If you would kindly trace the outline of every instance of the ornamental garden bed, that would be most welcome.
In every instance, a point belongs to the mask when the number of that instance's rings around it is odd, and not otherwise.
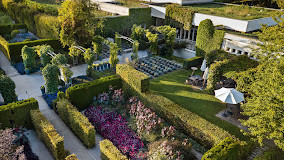
[[[207,151],[205,148],[173,127],[168,124],[156,114],[148,107],[144,106],[142,102],[136,97],[126,97],[121,89],[115,90],[110,86],[109,91],[98,95],[94,100],[91,106],[84,111],[84,114],[95,127],[96,131],[102,135],[105,138],[109,139],[120,151],[122,153],[131,159],[160,159],[162,155],[167,159],[189,159],[193,160],[197,158],[191,153],[191,147],[192,147],[199,152],[203,153]]]
[[[147,75],[151,78],[158,77],[164,74],[166,74],[173,71],[181,69],[183,66],[179,64],[161,57],[157,56],[153,57],[152,57],[141,59],[136,63],[135,62],[134,68],[139,71],[142,72]]]
[[[18,71],[18,73],[22,75],[26,74],[25,69],[23,62],[18,62],[20,63],[15,63],[13,64],[14,68]],[[40,70],[41,66],[42,68],[43,66],[40,61],[40,59],[36,60],[36,65],[33,71],[31,72],[36,72]]]

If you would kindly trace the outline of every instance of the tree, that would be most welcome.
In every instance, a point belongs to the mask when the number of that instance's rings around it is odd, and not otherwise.
[[[118,60],[117,56],[119,49],[116,43],[111,42],[110,44],[109,42],[110,50],[110,56],[109,63],[110,63],[112,68],[115,68],[116,66],[117,63],[118,65],[119,59]]]
[[[15,92],[15,86],[16,88],[14,81],[9,77],[5,75],[0,75],[0,94],[1,92],[3,99],[4,97],[4,103],[6,104],[11,103],[17,101],[17,96]]]
[[[67,0],[62,3],[62,6],[59,11],[59,15],[58,18],[61,25],[60,35],[59,33],[61,43],[65,46],[69,46],[70,47],[74,44],[80,45],[83,46],[90,44],[91,40],[91,37],[93,37],[95,33],[95,30],[103,26],[102,25],[103,20],[101,19],[96,18],[92,11],[94,9],[91,5],[91,4],[90,0]]]
[[[149,31],[146,32],[146,37],[147,37],[151,45],[150,44],[150,48],[149,48],[152,53],[157,54],[158,40],[158,34],[154,34]]]
[[[136,40],[133,44],[133,54],[131,56],[133,61],[134,60],[138,60],[139,59],[138,52],[139,46],[139,42],[137,41]]]
[[[49,45],[42,45],[38,51],[37,49],[37,52],[41,59],[41,62],[44,68],[48,63],[52,62],[51,61],[51,56],[47,53],[51,53],[54,52],[53,48]]]
[[[48,64],[43,68],[42,73],[43,77],[45,81],[45,85],[47,89],[47,92],[50,93],[54,93],[58,92],[58,82],[59,70],[57,66],[53,64]]]
[[[65,56],[64,54],[57,54],[57,55],[53,57],[51,61],[53,65],[60,66],[65,66],[65,65],[68,61],[68,60]]]
[[[26,45],[22,48],[21,52],[22,52],[21,54],[25,68],[25,70],[30,70],[34,69],[36,65],[35,60],[36,52],[35,54],[35,49],[31,47],[29,47]]]
[[[242,106],[243,110],[243,114],[248,116],[249,118],[243,121],[244,126],[249,126],[250,134],[256,137],[254,138],[261,144],[264,139],[272,139],[275,143],[280,149],[284,150],[284,117],[283,119],[284,108],[284,57],[274,59],[268,59],[258,66],[250,77],[253,76],[252,81],[247,85],[251,86],[247,89],[249,96],[246,100],[247,102]]]
[[[84,55],[85,63],[88,64],[88,67],[92,66],[93,63],[95,59],[94,52],[89,48],[90,49],[86,49],[84,53]]]

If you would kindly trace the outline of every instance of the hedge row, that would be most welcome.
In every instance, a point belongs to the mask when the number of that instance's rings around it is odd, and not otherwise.
[[[100,142],[100,146],[101,156],[102,160],[127,160],[127,157],[120,152],[113,144],[112,142],[107,139],[104,140]]]
[[[68,156],[64,159],[67,160],[78,160],[77,156],[74,154],[72,154]]]
[[[30,114],[30,110],[37,109],[39,108],[38,103],[34,98],[30,98],[25,100],[7,104],[8,105],[4,105],[0,106],[0,118],[1,128],[11,128],[15,126],[13,125],[22,126],[23,126],[29,129],[33,128],[33,127]]]
[[[197,57],[199,56],[195,57],[184,60],[183,64],[183,68],[188,70],[189,69],[192,67],[194,67],[201,66],[203,61],[204,56],[203,58],[203,56],[199,57]]]
[[[39,3],[35,1],[29,0],[23,0],[24,4],[25,4],[29,7],[31,8],[35,8],[39,10],[40,12],[45,13],[51,15],[56,15],[54,16],[58,15],[58,11],[57,7],[53,6],[55,5],[47,4]]]
[[[149,91],[150,83],[150,77],[145,74],[141,72],[140,72],[132,67],[133,66],[122,64],[118,64],[116,67],[116,73],[121,76],[122,79],[134,88],[140,92],[144,92]]]
[[[180,106],[168,99],[160,95],[152,93],[151,91],[143,93],[139,92],[123,80],[123,88],[126,94],[129,94],[134,96],[138,96],[147,106],[152,106],[155,111],[158,114],[166,120],[166,121],[171,123],[180,130],[185,132],[185,133],[193,138],[200,143],[209,148],[213,146],[218,144],[227,137],[231,137],[235,139],[236,138],[226,131],[211,123],[195,114]]]
[[[34,18],[37,34],[37,36],[41,38],[52,39],[58,39],[59,37],[60,28],[60,24],[58,20],[57,16],[53,16],[44,14],[36,14]]]
[[[46,44],[51,46],[56,51],[63,48],[62,47],[60,41],[56,39],[43,39],[32,41],[22,42],[12,43],[8,43],[4,38],[0,36],[0,48],[7,58],[11,61],[18,63],[23,61],[21,55],[21,49],[26,45],[30,47],[40,45],[44,45]]]
[[[10,35],[13,30],[23,29],[27,29],[27,26],[24,24],[15,24],[11,25],[0,25],[0,35],[3,35],[1,36],[8,34]]]
[[[94,96],[96,96],[101,93],[106,92],[109,90],[109,86],[111,85],[116,89],[121,88],[122,86],[121,79],[115,75],[111,76],[110,76],[98,79],[90,82],[79,84],[69,88],[66,90],[66,94],[67,98],[71,101],[71,103],[77,107],[80,111],[86,109],[91,103]]]
[[[46,145],[52,153],[56,160],[64,160],[66,156],[63,137],[60,136],[54,128],[53,126],[44,116],[39,110],[31,110],[30,112],[33,124],[39,137],[44,141]]]
[[[85,145],[89,148],[93,147],[96,144],[95,139],[95,134],[96,132],[93,125],[89,122],[88,118],[87,118],[76,109],[67,99],[63,98],[57,101],[57,103],[56,108],[60,118],[63,120],[66,125],[70,127],[75,134],[76,135],[77,135],[84,144]]]
[[[131,31],[131,27],[132,28],[134,24],[143,26],[146,24],[147,27],[154,25],[154,20],[151,16],[151,8],[129,8],[129,16],[123,16],[109,17],[105,17],[103,32],[104,30],[104,37],[114,37],[115,33],[116,32],[120,33],[124,35],[130,35]]]

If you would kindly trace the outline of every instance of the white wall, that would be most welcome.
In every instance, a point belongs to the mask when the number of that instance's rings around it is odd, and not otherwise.
[[[264,18],[251,20],[248,21],[248,24],[246,32],[248,32],[260,29],[263,24],[270,26],[277,25],[277,23],[270,17],[266,17],[268,18]]]
[[[97,2],[98,3],[101,10],[106,11],[111,13],[115,13],[121,15],[129,15],[129,8],[113,4],[109,3],[105,3]]]
[[[148,5],[151,7],[151,16],[154,17],[165,19],[166,8],[164,7],[156,6],[152,5]]]

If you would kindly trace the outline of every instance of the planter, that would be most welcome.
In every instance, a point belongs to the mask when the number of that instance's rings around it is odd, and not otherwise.
[[[25,70],[25,72],[28,76],[30,74],[30,70]]]
[[[100,56],[99,55],[99,60],[102,61],[102,57]]]
[[[45,88],[41,88],[42,95],[45,94]]]
[[[106,62],[104,65],[105,70],[106,69],[108,69],[108,66]]]
[[[107,67],[110,68],[111,67],[110,63],[107,63]]]

